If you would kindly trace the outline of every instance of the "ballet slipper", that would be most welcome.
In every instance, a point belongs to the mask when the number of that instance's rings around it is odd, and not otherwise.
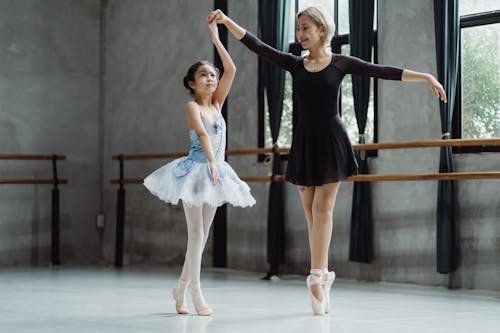
[[[175,303],[176,310],[178,314],[189,314],[189,309],[188,311],[187,305],[185,301],[185,291],[189,282],[179,281],[179,285],[181,286],[184,291],[181,296],[179,290],[179,286],[178,286],[172,290],[172,295],[174,299],[176,304]]]
[[[335,280],[336,276],[335,272],[333,271],[330,272],[326,271],[326,273],[323,273],[322,280],[322,285],[325,297],[325,313],[329,313],[331,309],[330,308],[330,291],[331,287]]]
[[[198,315],[203,316],[210,316],[213,314],[213,310],[207,305],[201,292],[201,289],[191,287],[191,291],[193,303],[193,304]]]
[[[323,288],[320,288],[323,297],[319,299],[314,295],[311,289],[312,285],[318,285],[322,286],[322,275],[316,274],[311,269],[311,274],[307,278],[306,282],[308,289],[309,287],[309,292],[311,300],[312,311],[314,315],[324,315],[325,312],[326,298],[324,294]]]

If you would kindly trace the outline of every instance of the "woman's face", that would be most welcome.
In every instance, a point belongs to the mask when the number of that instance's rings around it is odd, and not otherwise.
[[[204,64],[198,67],[195,73],[194,77],[194,81],[190,81],[190,87],[194,90],[196,94],[212,93],[216,90],[217,86],[217,74],[215,70],[212,66]]]
[[[323,45],[323,42],[321,36],[324,32],[308,15],[303,14],[298,18],[296,35],[298,40],[301,44],[304,49],[308,49],[317,44]]]

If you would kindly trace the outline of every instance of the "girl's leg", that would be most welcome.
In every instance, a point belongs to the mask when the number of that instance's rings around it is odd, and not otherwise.
[[[201,315],[211,315],[212,311],[207,305],[201,292],[200,281],[201,262],[203,250],[208,237],[208,232],[215,213],[215,208],[211,209],[204,206],[190,206],[183,204],[186,217],[188,233],[188,243],[185,262],[185,269],[182,270],[188,277],[191,284],[191,291],[194,305],[198,314]]]
[[[198,314],[203,315],[211,315],[213,312],[207,304],[205,300],[201,291],[200,281],[199,274],[196,280],[194,276],[192,280],[191,291],[192,295],[194,304]],[[209,236],[209,232],[217,209],[216,207],[212,207],[208,205],[202,205],[202,221],[203,235],[204,235],[201,248],[202,253],[205,246]],[[201,265],[201,256],[200,258],[200,267]]]
[[[203,205],[202,208],[203,230],[204,235],[204,239],[202,249],[202,253],[205,246],[208,239],[210,228],[214,218],[217,208],[218,207],[214,207],[207,205]],[[180,280],[185,283],[189,284],[190,281],[189,272],[188,256],[186,256],[184,264],[182,270]]]
[[[192,274],[196,275],[198,271],[198,277],[200,268],[196,269],[196,263],[200,257],[199,261],[201,262],[201,248],[203,241],[202,211],[201,207],[193,206],[190,207],[183,203],[187,226],[188,236],[188,241],[184,264],[177,287],[173,291],[173,295],[176,302],[176,309],[178,313],[184,314],[188,313],[186,302],[186,294],[187,288],[192,279]]]
[[[213,222],[217,209],[217,207],[213,207],[205,204],[202,209],[203,219],[203,228],[205,237],[203,245],[203,249],[204,249],[209,236],[210,228]]]

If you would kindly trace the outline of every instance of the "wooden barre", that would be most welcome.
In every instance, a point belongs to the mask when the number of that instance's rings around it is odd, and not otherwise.
[[[437,140],[430,140],[409,142],[387,143],[363,144],[358,144],[353,146],[353,150],[366,150],[389,149],[416,148],[439,147],[444,147],[449,146],[454,147],[477,146],[500,146],[500,138],[494,138],[490,139],[459,139]]]
[[[0,160],[52,160],[54,156],[54,155],[47,155],[27,154],[0,154]],[[56,155],[55,154],[57,160],[65,160],[67,156],[63,155]]]
[[[55,184],[54,179],[47,178],[45,179],[40,178],[40,179],[15,178],[14,178],[0,178],[0,184]],[[57,183],[60,184],[66,184],[68,183],[67,179],[58,179]]]
[[[383,181],[421,181],[444,180],[466,180],[495,179],[500,179],[500,172],[454,172],[452,173],[417,174],[396,174],[374,175],[359,175],[348,177],[345,181],[356,182]],[[267,182],[271,181],[271,176],[243,176],[239,178],[244,181],[253,182]],[[124,178],[121,182],[123,184],[143,184],[143,178]],[[285,181],[285,175],[275,175],[275,181]],[[109,182],[112,184],[120,184],[120,180],[121,179],[113,179]]]
[[[438,140],[431,140],[408,142],[386,143],[364,144],[359,144],[353,145],[353,150],[366,150],[389,149],[417,148],[438,147],[443,147],[450,146],[454,147],[467,146],[500,146],[500,138],[494,138],[490,139],[460,139]],[[175,153],[155,154],[139,154],[113,155],[111,160],[132,160],[155,159],[176,158],[186,156],[188,152],[179,152]],[[226,156],[262,154],[268,154],[273,152],[272,148],[256,148],[252,149],[246,149],[226,150]],[[289,153],[290,148],[281,147],[276,149],[276,152],[281,153]]]

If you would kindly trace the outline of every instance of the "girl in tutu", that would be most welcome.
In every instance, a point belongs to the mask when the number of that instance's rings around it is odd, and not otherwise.
[[[150,192],[165,202],[175,204],[182,201],[187,223],[188,241],[184,265],[178,284],[172,293],[176,304],[176,311],[180,314],[189,314],[186,302],[186,291],[190,283],[193,304],[198,315],[210,315],[214,312],[207,304],[201,292],[200,283],[201,257],[217,207],[227,203],[241,207],[252,206],[255,202],[246,183],[240,180],[229,164],[224,161],[226,137],[226,128],[224,119],[221,114],[221,108],[228,94],[236,72],[236,68],[229,54],[220,41],[216,23],[210,23],[209,27],[211,38],[222,60],[224,72],[219,81],[219,71],[215,66],[205,61],[198,61],[190,67],[184,79],[184,85],[190,92],[194,99],[186,104],[187,121],[191,146],[188,156],[177,159],[161,167],[145,178],[144,184]]]

